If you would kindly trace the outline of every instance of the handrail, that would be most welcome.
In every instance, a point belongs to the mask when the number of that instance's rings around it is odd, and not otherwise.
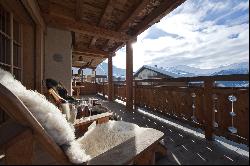
[[[187,77],[171,78],[153,79],[145,79],[137,80],[135,79],[132,81],[137,82],[171,82],[191,82],[204,81],[208,80],[215,81],[249,81],[249,74],[233,74],[231,75],[221,75],[209,76],[205,76]],[[116,83],[126,83],[126,81],[113,81],[114,85]],[[103,82],[99,84],[107,83],[109,82]]]
[[[188,77],[171,78],[161,79],[150,79],[138,80],[134,80],[137,82],[184,82],[201,81],[209,80],[214,81],[249,81],[249,74],[235,74],[233,75],[222,75],[210,76],[206,76]]]

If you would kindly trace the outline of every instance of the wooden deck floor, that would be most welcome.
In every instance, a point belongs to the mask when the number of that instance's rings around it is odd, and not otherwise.
[[[247,156],[237,153],[239,149],[231,150],[216,141],[208,141],[201,137],[197,136],[197,134],[193,134],[180,129],[179,125],[174,123],[170,125],[159,120],[149,116],[137,110],[132,112],[125,111],[125,105],[115,102],[110,102],[106,100],[102,97],[98,96],[104,106],[108,107],[114,113],[115,113],[119,120],[135,123],[142,127],[148,127],[157,129],[165,133],[164,144],[168,149],[168,153],[167,157],[158,159],[156,163],[158,165],[169,165],[167,164],[176,165],[224,165],[249,165],[249,148],[246,149]]]

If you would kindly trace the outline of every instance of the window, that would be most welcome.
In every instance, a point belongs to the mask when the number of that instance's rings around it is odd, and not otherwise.
[[[16,21],[11,13],[7,11],[0,5],[0,68],[1,68],[10,72],[15,76],[15,78],[21,81],[22,79],[22,63],[21,50],[22,46],[21,43],[21,24]],[[2,111],[0,107],[0,125],[5,122],[8,118],[7,114],[5,114],[3,110]]]
[[[22,75],[21,46],[22,48],[21,41],[21,24],[13,18],[12,14],[8,12],[0,5],[0,67],[12,73],[15,77],[17,79],[21,81],[22,79]]]

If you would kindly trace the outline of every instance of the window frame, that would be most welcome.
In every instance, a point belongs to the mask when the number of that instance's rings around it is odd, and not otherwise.
[[[1,42],[1,48],[4,48],[6,51],[8,46],[9,48],[10,53],[8,56],[8,53],[4,52],[3,55],[0,55],[1,58],[1,56],[5,58],[2,62],[0,59],[0,68],[1,66],[9,68],[9,72],[13,75],[20,81],[22,82],[23,80],[23,44],[22,29],[22,25],[19,20],[15,18],[13,13],[0,4],[0,11],[4,16],[7,12],[7,16],[5,21],[1,20],[0,24],[2,24],[2,27],[5,27],[5,33],[1,28],[0,31],[0,40],[5,41],[9,40],[9,43],[3,45],[3,43]],[[10,58],[10,62],[8,65],[7,58]],[[15,37],[14,34],[14,30],[17,30],[15,34],[17,35]],[[14,61],[18,63],[14,65]],[[5,16],[3,17],[5,20]],[[18,28],[15,27],[18,26]],[[11,57],[6,57],[9,56]]]

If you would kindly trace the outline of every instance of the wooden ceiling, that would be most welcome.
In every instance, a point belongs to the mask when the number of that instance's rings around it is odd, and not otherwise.
[[[155,23],[185,1],[186,0],[38,0],[39,5],[44,19],[48,26],[69,30],[72,32],[73,45],[72,58],[73,62],[72,66],[83,68],[94,68],[103,61],[110,55],[115,55],[114,53],[119,49],[125,45],[126,41],[135,39],[138,35]]]

